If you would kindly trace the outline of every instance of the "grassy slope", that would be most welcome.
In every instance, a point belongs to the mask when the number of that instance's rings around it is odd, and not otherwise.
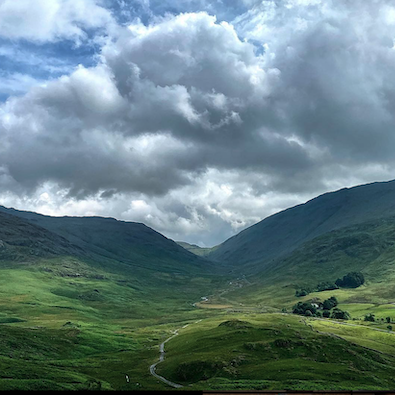
[[[334,281],[351,271],[360,271],[365,275],[366,285],[354,290],[348,289],[329,291],[340,299],[345,302],[387,305],[395,302],[395,217],[375,221],[371,221],[337,230],[318,237],[306,243],[285,258],[276,262],[275,266],[267,268],[257,275],[248,277],[249,281],[252,285],[236,288],[225,295],[226,300],[240,301],[254,305],[270,305],[277,308],[290,307],[298,301],[315,297],[326,298],[327,292],[313,293],[302,299],[295,298],[295,290],[304,287],[314,288],[321,281]]]
[[[5,208],[0,206],[0,211],[21,218],[30,223],[39,226],[64,239],[83,250],[95,261],[105,263],[109,260],[118,263],[120,262],[138,268],[155,271],[165,270],[169,272],[195,274],[212,270],[212,266],[205,260],[187,251],[176,243],[143,224],[131,222],[119,221],[113,218],[93,217],[52,217],[35,213]]]
[[[191,389],[271,389],[334,390],[391,389],[395,388],[395,358],[389,354],[383,354],[326,334],[319,333],[307,326],[299,316],[278,314],[249,314],[217,317],[191,325],[168,343],[167,359],[158,368],[158,372],[174,381],[184,384],[192,384]],[[235,322],[235,317],[241,321]]]

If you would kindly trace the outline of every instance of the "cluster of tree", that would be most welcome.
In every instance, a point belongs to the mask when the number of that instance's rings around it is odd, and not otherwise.
[[[300,297],[308,295],[310,293],[310,289],[306,288],[302,288],[298,290],[296,290],[295,295],[296,297]]]
[[[317,310],[317,309],[312,303],[308,302],[298,302],[297,304],[293,306],[293,314],[296,314],[308,316],[316,316]]]
[[[360,272],[350,272],[341,279],[340,278],[336,280],[335,284],[339,287],[348,288],[356,288],[363,284],[364,284],[365,280],[363,274]]]
[[[313,289],[306,287],[297,290],[296,289],[295,296],[300,297],[305,296],[312,292],[319,291],[317,292],[328,290],[332,290],[340,288],[335,284],[330,282],[322,281]]]
[[[334,308],[331,315],[331,318],[338,319],[340,319],[347,320],[351,318],[348,312],[342,310],[337,308]]]
[[[365,314],[364,321],[375,322],[375,315],[371,313],[370,313],[366,315]]]
[[[360,272],[351,272],[347,274],[341,279],[337,279],[335,283],[330,282],[326,281],[322,281],[313,289],[306,287],[301,288],[296,290],[295,295],[297,297],[302,297],[307,295],[312,292],[318,291],[318,292],[337,289],[341,287],[344,288],[356,288],[361,285],[364,284],[365,280],[363,274]]]
[[[375,322],[376,320],[375,315],[371,313],[365,315],[364,320],[365,321]],[[391,317],[386,317],[385,320],[389,325],[392,322]],[[384,318],[381,318],[381,321],[384,321]],[[377,320],[379,320],[378,318]]]
[[[337,301],[336,297],[333,296],[328,299],[325,300],[322,305],[324,310],[330,310],[338,305],[338,301]]]
[[[293,306],[293,313],[306,316],[311,316],[328,318],[341,319],[350,319],[349,313],[340,309],[336,307],[338,304],[336,297],[332,296],[321,304],[314,303],[308,302],[299,302]],[[321,306],[323,310],[322,315],[319,310]],[[333,309],[332,312],[329,310]]]
[[[371,313],[364,315],[364,321],[373,322],[377,321],[376,320],[375,315]],[[391,324],[391,317],[386,317],[385,319],[388,324]],[[392,331],[393,328],[392,325],[387,325],[387,329],[390,331]],[[381,318],[381,321],[384,321],[384,318]]]
[[[340,288],[335,284],[330,282],[324,281],[322,282],[320,282],[317,286],[317,291],[319,292],[327,290],[332,290]]]
[[[333,296],[324,301],[322,306],[324,310],[323,313],[323,317],[328,318],[343,319],[348,320],[346,319],[351,319],[349,313],[340,309],[336,307],[338,304],[337,298]],[[333,309],[332,312],[329,310]]]

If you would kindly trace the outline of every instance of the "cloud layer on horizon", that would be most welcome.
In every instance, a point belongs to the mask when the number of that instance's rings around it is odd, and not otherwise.
[[[2,33],[25,40],[75,40],[80,44],[88,37],[100,45],[94,66],[80,65],[62,76],[36,84],[21,77],[29,85],[25,94],[9,97],[0,107],[0,203],[22,209],[28,209],[54,215],[101,215],[142,222],[175,239],[209,245],[219,243],[236,232],[279,210],[304,201],[326,191],[361,183],[394,178],[394,123],[395,9],[389,1],[347,2],[305,0],[238,2],[227,20],[222,8],[220,19],[204,11],[215,12],[216,2],[185,2],[186,13],[175,12],[152,15],[148,24],[136,18],[125,26],[118,24],[104,1],[73,2],[57,0],[58,6],[68,10],[63,19],[54,16],[45,28],[33,27],[19,34],[16,24],[9,25]],[[22,20],[27,11],[21,2],[17,11],[4,0],[0,4],[0,26],[8,11]],[[71,4],[88,5],[93,13],[84,19],[86,13]],[[96,39],[89,31],[98,28]],[[46,10],[46,1],[40,0],[40,5]],[[244,13],[235,16],[236,8]]]

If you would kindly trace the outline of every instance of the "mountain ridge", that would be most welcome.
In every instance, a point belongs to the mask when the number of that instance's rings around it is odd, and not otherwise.
[[[45,229],[50,232],[63,238],[72,244],[92,254],[125,263],[144,267],[148,269],[158,269],[162,266],[172,268],[177,272],[206,270],[209,265],[207,261],[189,252],[170,239],[144,224],[126,221],[121,221],[111,217],[92,216],[88,217],[68,216],[57,217],[0,206],[0,212],[16,217]]]
[[[274,260],[281,258],[290,253],[305,242],[333,230],[370,220],[395,214],[395,180],[390,181],[369,183],[325,193],[299,205],[283,210],[268,217],[235,235],[218,246],[215,251],[210,252],[207,258],[233,266],[251,265],[260,262],[261,268]]]

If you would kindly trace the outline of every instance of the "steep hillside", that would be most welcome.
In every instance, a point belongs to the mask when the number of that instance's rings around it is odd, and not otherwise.
[[[272,265],[267,265],[258,273],[248,277],[249,283],[240,288],[234,287],[224,294],[225,300],[219,300],[218,304],[232,301],[236,304],[241,303],[252,306],[268,306],[291,309],[298,301],[307,301],[317,298],[321,301],[335,295],[342,307],[356,319],[363,319],[365,314],[372,313],[384,320],[388,316],[393,317],[395,298],[395,216],[373,220],[332,231],[306,242],[285,257],[279,259]],[[363,274],[365,281],[363,285],[356,288],[347,288],[331,289],[323,284],[329,285],[351,272],[359,272]],[[302,289],[310,293],[302,297],[298,297],[296,292]]]
[[[272,262],[287,255],[307,241],[336,229],[368,221],[395,215],[395,181],[380,182],[349,188],[342,189],[338,191],[324,194],[305,203],[288,209],[273,215],[250,227],[224,242],[208,255],[210,259],[221,262],[225,262],[229,265],[246,270],[243,266],[248,263],[251,271],[259,271]]]
[[[91,217],[52,217],[35,213],[0,207],[0,211],[19,217],[48,230],[91,254],[94,258],[103,257],[145,269],[160,270],[165,269],[179,273],[185,272],[189,273],[205,271],[211,266],[208,262],[186,250],[173,241],[141,223],[119,221],[113,218]]]
[[[395,275],[395,217],[388,217],[334,230],[305,243],[285,258],[278,261],[275,266],[269,267],[261,273],[271,282],[275,279],[290,283],[295,282],[299,284],[314,287],[320,280],[334,283],[336,279],[352,271],[364,272],[367,282],[386,280],[391,278],[390,274]]]
[[[0,212],[0,260],[22,263],[33,261],[40,257],[51,257],[59,255],[65,255],[84,256],[84,251],[80,248],[72,244],[66,239],[39,226],[32,224],[27,221],[12,215]]]

